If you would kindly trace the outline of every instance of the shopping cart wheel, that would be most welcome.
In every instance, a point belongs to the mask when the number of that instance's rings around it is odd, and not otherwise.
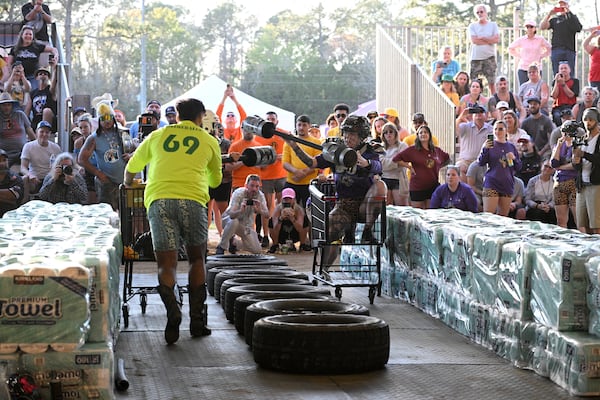
[[[342,294],[342,288],[338,286],[338,287],[335,288],[335,297],[339,300],[341,300]]]
[[[376,292],[376,287],[374,286],[370,286],[369,289],[369,295],[368,293],[370,304],[374,304],[374,300]]]
[[[313,278],[312,283],[313,286],[318,286],[318,282],[317,279]]]
[[[145,293],[141,293],[140,296],[140,302],[141,310],[142,314],[145,314],[147,306],[147,294]]]
[[[122,312],[124,323],[124,328],[127,328],[129,324],[129,308],[128,303],[124,303],[122,306]]]

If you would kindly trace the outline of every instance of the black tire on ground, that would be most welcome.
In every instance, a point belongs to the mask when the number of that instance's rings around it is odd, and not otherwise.
[[[228,289],[225,293],[225,297],[224,308],[226,317],[229,321],[233,321],[234,315],[234,306],[236,298],[244,294],[263,292],[307,292],[325,294],[330,294],[329,290],[324,288],[315,287],[311,285],[278,285],[257,284],[253,285],[234,286]]]
[[[220,272],[226,270],[231,270],[242,269],[246,270],[255,269],[274,269],[283,270],[294,271],[291,267],[280,265],[275,266],[267,265],[263,265],[257,266],[250,264],[242,264],[238,265],[231,265],[212,267],[206,270],[206,282],[208,293],[212,296],[214,296],[214,280],[216,275]]]
[[[229,287],[252,284],[287,284],[310,285],[310,282],[306,279],[285,275],[250,275],[242,275],[227,279],[221,285],[220,290],[221,298],[220,302],[224,305],[224,294]]]
[[[385,321],[374,317],[358,315],[330,314],[297,314],[264,317],[254,324],[252,348],[255,362],[261,367],[274,370],[297,373],[320,374],[344,374],[365,372],[383,368],[388,361],[390,348],[389,326]]]
[[[213,261],[229,261],[233,260],[235,262],[246,262],[264,260],[274,260],[278,258],[274,255],[262,254],[228,254],[226,255],[210,255],[206,257],[206,262]]]
[[[273,276],[292,277],[290,278],[308,279],[306,274],[295,271],[285,270],[274,268],[265,269],[253,268],[251,269],[223,270],[214,277],[214,296],[218,303],[223,301],[222,297],[221,286],[223,282],[231,278],[244,277]]]
[[[255,322],[262,318],[267,316],[278,315],[315,313],[331,313],[338,314],[369,315],[369,309],[363,305],[346,303],[335,300],[305,299],[277,299],[261,301],[253,304],[247,307],[244,319],[245,319],[244,334],[246,343],[252,346],[252,331]]]
[[[205,263],[205,266],[207,269],[218,266],[239,265],[252,265],[256,266],[261,265],[282,265],[287,266],[288,264],[287,260],[277,259],[272,260],[259,260],[255,261],[247,260],[243,260],[235,261],[237,260],[210,261]]]
[[[329,294],[325,294],[308,292],[279,292],[277,293],[263,292],[246,294],[236,298],[234,306],[234,322],[237,332],[241,335],[245,335],[245,313],[248,306],[257,302],[266,300],[299,298],[306,299],[313,299],[334,300],[336,299]]]

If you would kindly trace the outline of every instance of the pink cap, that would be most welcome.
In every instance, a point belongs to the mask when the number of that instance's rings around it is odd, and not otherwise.
[[[290,188],[284,188],[282,192],[282,198],[290,198],[295,199],[296,195],[294,189]]]
[[[537,25],[535,21],[533,20],[529,20],[525,22],[524,26],[530,26],[537,27]]]

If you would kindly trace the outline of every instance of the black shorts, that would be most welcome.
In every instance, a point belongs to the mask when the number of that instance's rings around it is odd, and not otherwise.
[[[390,190],[394,190],[399,189],[399,179],[386,178],[382,178],[382,180],[386,185],[389,191]]]
[[[409,192],[411,201],[425,201],[429,199],[431,199],[433,193],[439,184],[438,184],[430,189],[421,191],[411,191]]]
[[[209,195],[211,200],[213,199],[218,202],[229,202],[231,194],[232,182],[225,182],[220,184],[217,188],[209,188]]]

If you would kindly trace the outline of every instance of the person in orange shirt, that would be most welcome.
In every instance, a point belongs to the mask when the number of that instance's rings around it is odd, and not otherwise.
[[[237,188],[244,187],[247,176],[252,174],[259,175],[260,171],[260,167],[249,167],[244,165],[242,161],[237,161],[232,163],[232,194]],[[229,152],[242,154],[245,149],[252,147],[261,146],[261,143],[257,141],[253,133],[243,130],[243,135],[241,139],[231,144],[229,148]]]
[[[218,115],[220,121],[224,122],[224,132],[223,137],[233,143],[241,139],[242,135],[241,121],[246,119],[247,115],[244,109],[238,101],[236,97],[232,86],[228,84],[222,99],[217,108],[216,114]],[[240,119],[238,120],[234,112],[228,111],[224,119],[223,116],[224,105],[227,98],[230,98],[236,106],[239,114]]]
[[[285,142],[281,137],[275,135],[268,139],[258,136],[254,138],[262,146],[272,146],[277,155],[275,163],[265,166],[261,166],[259,175],[262,183],[262,191],[265,196],[267,207],[269,210],[269,215],[261,215],[256,224],[257,234],[262,226],[263,234],[261,241],[261,247],[265,248],[269,248],[269,235],[268,220],[273,211],[275,203],[274,198],[280,203],[281,201],[281,194],[286,182],[287,173],[283,166],[283,149]],[[266,113],[266,120],[272,123],[277,127],[278,123],[278,117],[275,111],[270,111]]]

